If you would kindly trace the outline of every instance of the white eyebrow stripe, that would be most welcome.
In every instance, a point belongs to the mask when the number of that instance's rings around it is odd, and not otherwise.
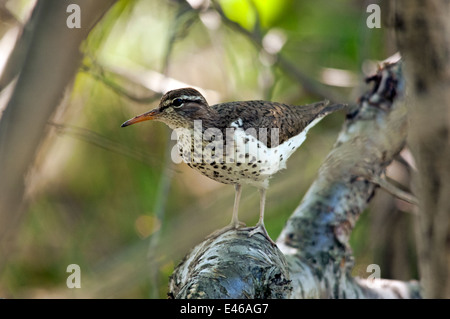
[[[163,106],[164,107],[166,107],[173,103],[174,100],[176,99],[180,99],[188,101],[193,101],[195,100],[202,101],[205,99],[200,96],[192,95],[183,95],[179,96],[174,98],[175,99],[169,100],[164,101]]]
[[[179,98],[185,100],[203,100],[203,98],[199,96],[187,95],[182,95],[177,98]]]

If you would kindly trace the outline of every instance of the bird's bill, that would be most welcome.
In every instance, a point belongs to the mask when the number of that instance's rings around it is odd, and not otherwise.
[[[159,114],[160,113],[158,109],[154,109],[150,111],[140,115],[136,116],[133,118],[128,120],[121,125],[121,127],[125,127],[136,123],[155,119]]]

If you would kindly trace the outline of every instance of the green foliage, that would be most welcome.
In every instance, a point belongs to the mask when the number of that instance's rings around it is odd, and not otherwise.
[[[292,7],[294,0],[222,0],[219,2],[228,18],[240,24],[245,28],[252,31],[259,24],[264,28],[269,28],[274,26],[288,14],[288,10]]]

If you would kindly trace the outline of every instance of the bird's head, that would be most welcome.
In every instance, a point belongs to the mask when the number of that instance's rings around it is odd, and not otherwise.
[[[122,127],[148,120],[157,120],[163,122],[173,129],[180,128],[193,128],[194,124],[194,120],[201,120],[206,119],[212,115],[214,111],[208,104],[206,100],[200,92],[192,88],[183,88],[169,91],[162,97],[158,107],[150,111],[137,116],[123,123]]]

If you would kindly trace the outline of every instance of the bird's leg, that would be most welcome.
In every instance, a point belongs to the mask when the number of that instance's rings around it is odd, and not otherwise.
[[[261,188],[259,189],[260,195],[260,213],[259,220],[255,227],[254,226],[247,236],[251,237],[256,233],[260,233],[264,235],[270,242],[273,246],[276,246],[276,244],[270,237],[265,227],[264,222],[265,199],[266,197],[266,188]]]
[[[229,225],[230,228],[238,228],[241,226],[245,226],[245,223],[239,221],[238,218],[238,213],[239,205],[242,189],[242,185],[238,184],[236,184],[235,187],[235,198],[233,210],[232,219],[230,224]]]
[[[256,226],[261,226],[265,228],[264,223],[264,214],[265,206],[266,190],[265,188],[261,188],[259,189],[260,195],[260,213],[259,220]]]
[[[236,183],[235,188],[235,198],[232,217],[230,224],[221,229],[218,230],[207,236],[206,238],[209,238],[216,237],[232,229],[237,229],[241,227],[245,226],[245,223],[239,221],[238,216],[238,211],[239,205],[242,189],[242,185]]]

